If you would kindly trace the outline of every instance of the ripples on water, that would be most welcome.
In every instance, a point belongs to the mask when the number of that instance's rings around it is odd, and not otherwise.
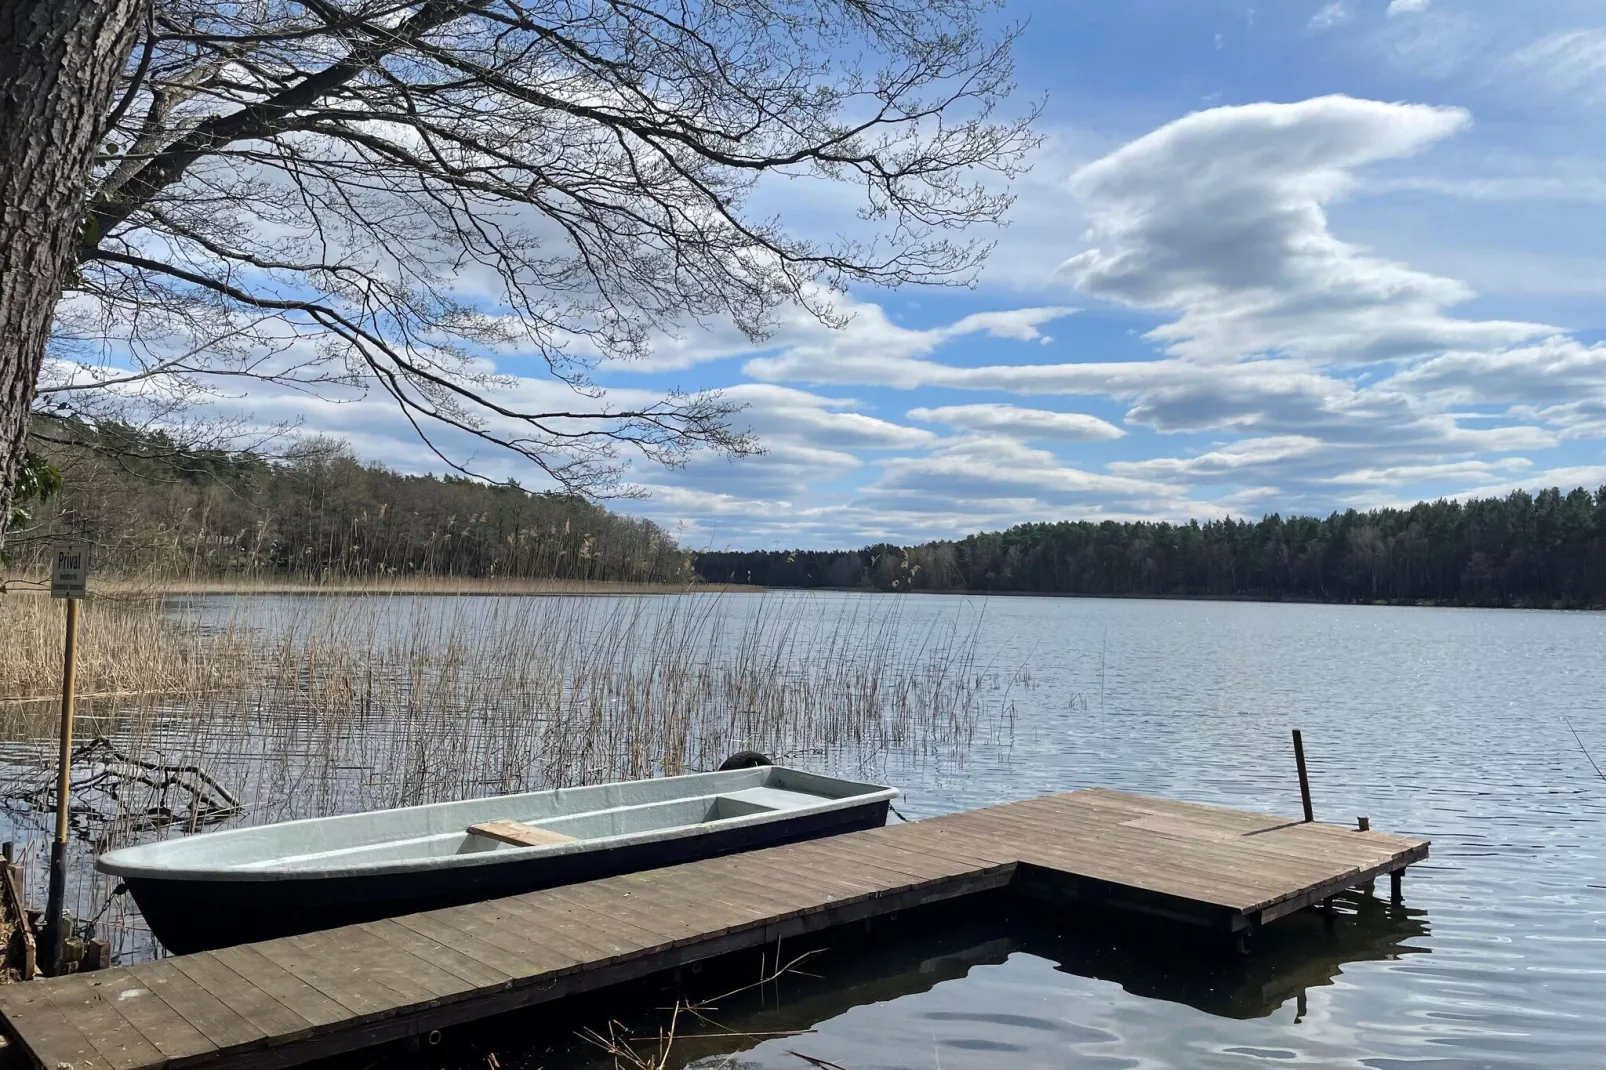
[[[1027,673],[1011,694],[1018,719],[1008,748],[975,750],[962,762],[888,756],[881,773],[907,791],[900,807],[912,818],[1093,785],[1286,814],[1299,809],[1287,730],[1304,729],[1318,818],[1347,824],[1366,814],[1376,828],[1432,838],[1433,858],[1409,871],[1405,912],[1356,896],[1330,934],[1311,916],[1279,921],[1248,963],[1222,961],[1159,923],[1115,926],[978,905],[885,941],[855,940],[810,962],[819,979],[788,978],[730,1011],[740,1030],[814,1028],[810,1035],[678,1047],[699,1067],[808,1067],[793,1050],[852,1069],[981,1067],[1606,1067],[1606,790],[1569,729],[1605,764],[1606,616],[1590,614],[1219,603],[918,597],[895,600],[912,630],[955,611],[981,615],[977,661]],[[572,1044],[546,1050],[575,1026],[568,1016],[537,1030],[544,1043],[528,1045],[535,1019],[490,1027],[463,1042],[479,1066],[494,1043],[504,1066],[611,1066]],[[829,618],[868,596],[789,596],[787,612]]]

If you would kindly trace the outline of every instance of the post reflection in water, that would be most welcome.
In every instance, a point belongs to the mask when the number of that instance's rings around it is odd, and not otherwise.
[[[895,921],[845,927],[776,949],[738,954],[700,968],[505,1018],[447,1038],[430,1060],[442,1066],[584,1070],[636,1065],[578,1036],[585,1029],[630,1040],[645,1066],[719,1068],[842,1066],[849,1070],[877,1067],[943,1067],[1003,1065],[1050,1065],[1071,1046],[1120,1040],[1103,1027],[1046,1014],[1044,969],[1075,980],[1119,986],[1104,999],[1123,1005],[1122,1021],[1139,1024],[1147,1013],[1175,1028],[1178,1005],[1220,1020],[1261,1020],[1287,1007],[1293,1025],[1305,1018],[1309,991],[1332,984],[1350,966],[1426,953],[1427,918],[1422,911],[1359,892],[1340,898],[1333,917],[1307,912],[1283,919],[1262,932],[1249,955],[1239,954],[1226,938],[1169,921],[1098,909],[1052,908],[1003,892],[906,914]],[[1021,974],[1020,983],[971,980],[972,971],[994,967]],[[656,1063],[661,1035],[680,1006],[667,1061]],[[772,982],[755,982],[800,957],[795,968]],[[922,1051],[908,1051],[912,1032],[923,1033]]]

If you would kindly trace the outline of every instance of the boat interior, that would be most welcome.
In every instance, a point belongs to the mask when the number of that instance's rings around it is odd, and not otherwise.
[[[150,845],[133,851],[162,850],[161,863],[186,870],[252,871],[310,871],[523,851],[568,852],[623,839],[692,834],[725,826],[779,819],[804,809],[830,807],[896,794],[885,788],[774,766],[572,788],[242,829]]]

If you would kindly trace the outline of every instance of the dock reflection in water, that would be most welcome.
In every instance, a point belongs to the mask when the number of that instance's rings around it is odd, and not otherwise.
[[[753,980],[774,970],[775,950],[731,956],[677,979],[666,976],[467,1029],[426,1054],[433,1065],[521,1070],[591,1070],[631,1065],[578,1036],[582,1029],[632,1038],[646,1065],[656,1067],[657,1039],[676,1003],[706,1002],[697,1014],[680,1013],[666,1068],[804,1068],[810,1065],[851,1069],[1067,1065],[1135,1066],[1133,1050],[1190,1065],[1199,1044],[1232,1061],[1299,1057],[1285,1045],[1268,1047],[1261,1020],[1276,1016],[1275,1028],[1299,1025],[1306,1017],[1308,992],[1334,983],[1349,968],[1427,952],[1413,944],[1429,932],[1424,913],[1364,894],[1341,898],[1336,918],[1299,914],[1265,930],[1250,955],[1239,955],[1222,939],[1178,924],[1100,910],[1054,910],[1000,892],[878,923],[870,933],[856,926],[828,933],[807,946],[793,942],[779,949],[783,963],[812,951],[796,970],[760,986]]]

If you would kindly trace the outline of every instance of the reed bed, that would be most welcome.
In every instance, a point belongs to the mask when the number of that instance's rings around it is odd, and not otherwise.
[[[166,610],[161,627],[128,610],[129,638],[165,633],[150,648],[186,652],[171,662],[199,667],[171,681],[199,680],[208,686],[92,703],[83,717],[74,802],[77,915],[102,919],[123,959],[151,953],[128,902],[90,874],[93,854],[113,847],[192,830],[710,769],[735,750],[758,749],[783,762],[863,774],[888,762],[961,757],[979,742],[1007,742],[1014,727],[1008,676],[980,663],[975,648],[977,617],[950,616],[918,627],[893,599],[843,599],[838,612],[822,613],[801,595],[694,594],[671,598],[437,598],[413,596],[209,599]],[[12,720],[1,788],[17,839],[43,838],[53,798],[48,773],[49,708]]]
[[[147,593],[133,592],[114,597],[96,597],[81,619],[77,662],[78,692],[84,696],[124,696],[212,690],[242,681],[247,649],[243,635],[228,626],[207,631],[175,621],[162,598]],[[64,603],[34,591],[0,593],[0,635],[3,639],[3,654],[0,658],[0,704],[59,699],[63,661]]]

